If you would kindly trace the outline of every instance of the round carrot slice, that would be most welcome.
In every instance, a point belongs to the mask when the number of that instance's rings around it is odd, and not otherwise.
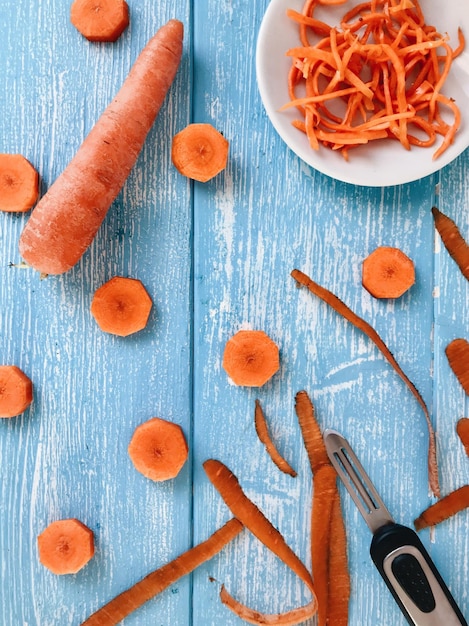
[[[20,154],[0,154],[0,210],[6,212],[25,212],[30,210],[36,202],[39,192],[39,177],[38,173],[29,161]]]
[[[74,574],[84,567],[94,555],[94,536],[92,531],[76,518],[54,521],[37,537],[40,562],[55,574]]]
[[[403,295],[415,282],[415,270],[413,261],[399,249],[394,247],[380,246],[373,251],[364,261],[362,267],[362,285],[370,294],[376,298],[397,298]]]
[[[183,176],[202,182],[206,182],[218,174],[226,167],[229,147],[229,143],[220,132],[210,124],[205,123],[195,123],[189,125],[173,137],[171,157],[176,168]]]
[[[96,290],[91,305],[91,312],[99,326],[105,332],[121,336],[127,336],[145,328],[152,306],[152,301],[140,280],[118,276],[111,279]]]
[[[33,386],[29,377],[16,366],[12,365],[4,365],[0,367],[0,418],[10,418],[21,414],[28,408],[32,401],[33,397]]]
[[[136,469],[149,479],[156,481],[164,481],[176,477],[182,468],[188,456],[188,446],[182,428],[176,424],[160,418],[154,417],[138,426],[134,432],[128,448],[129,455]]]
[[[278,346],[264,331],[252,330],[240,330],[226,344],[223,356],[223,367],[231,379],[236,385],[243,386],[259,387],[265,384],[279,369],[279,353]]]
[[[76,0],[71,4],[70,17],[71,22],[82,35],[90,41],[101,42],[112,42],[117,40],[129,24],[129,12],[127,3],[123,0]]]

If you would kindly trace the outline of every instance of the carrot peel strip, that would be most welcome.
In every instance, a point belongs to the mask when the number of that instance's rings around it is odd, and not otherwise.
[[[469,457],[469,418],[462,418],[458,420],[456,428],[459,437],[464,447],[467,456]]]
[[[440,494],[440,489],[439,485],[435,435],[431,421],[429,411],[424,400],[415,386],[404,372],[376,330],[367,322],[355,313],[341,300],[334,294],[314,281],[305,274],[299,270],[296,269],[291,272],[292,277],[301,285],[305,286],[308,290],[326,303],[358,329],[365,333],[368,337],[376,346],[406,385],[421,407],[424,413],[427,425],[429,436],[428,463],[429,482],[430,488],[437,498]]]
[[[435,227],[439,234],[448,252],[458,266],[461,272],[468,281],[469,279],[469,246],[461,234],[459,229],[455,222],[437,208],[433,206],[432,211]]]
[[[419,517],[414,520],[414,525],[417,531],[436,525],[442,522],[460,512],[469,506],[469,485],[466,485],[453,491],[428,507],[426,510],[421,513]]]
[[[456,338],[447,345],[445,351],[448,361],[453,372],[467,395],[469,395],[469,371],[468,367],[469,357],[469,342],[462,338]]]
[[[231,519],[204,541],[185,552],[172,561],[164,565],[148,575],[133,586],[120,594],[97,611],[82,623],[82,626],[115,626],[132,612],[149,600],[166,589],[172,584],[194,570],[200,565],[210,559],[217,554],[243,530],[243,525],[238,519]]]
[[[255,400],[255,429],[260,441],[265,447],[270,457],[279,470],[293,477],[297,477],[297,473],[280,453],[275,446],[269,432],[265,415],[259,400]]]

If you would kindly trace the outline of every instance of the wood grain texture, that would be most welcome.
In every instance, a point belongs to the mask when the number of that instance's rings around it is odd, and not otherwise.
[[[43,193],[60,173],[119,86],[138,52],[160,24],[175,16],[185,22],[185,51],[181,69],[135,168],[90,249],[79,264],[65,276],[43,280],[31,270],[19,268],[18,239],[27,216],[0,215],[0,362],[20,365],[35,383],[34,404],[21,418],[0,422],[0,626],[75,626],[106,601],[219,527],[231,515],[203,473],[202,461],[215,456],[232,468],[246,491],[284,535],[297,554],[308,563],[311,477],[294,410],[294,393],[305,388],[314,400],[320,425],[339,429],[348,437],[396,519],[408,525],[430,503],[426,467],[427,432],[420,406],[368,339],[305,290],[297,288],[289,273],[296,267],[336,293],[361,316],[374,325],[430,407],[436,429],[442,493],[469,482],[469,462],[454,430],[458,417],[469,416],[469,403],[445,360],[444,348],[454,336],[469,337],[469,287],[436,237],[430,208],[435,204],[454,219],[469,240],[469,152],[441,172],[412,184],[383,189],[356,187],[331,180],[305,165],[285,147],[266,118],[256,86],[254,56],[257,34],[268,0],[129,1],[132,25],[114,45],[89,44],[69,24],[68,5],[57,0],[0,0],[0,152],[21,152],[39,169]],[[131,626],[235,626],[242,622],[221,605],[218,595],[222,582],[236,598],[267,612],[286,610],[309,600],[305,586],[245,530],[221,554],[124,621]],[[405,624],[368,556],[370,534],[349,498],[343,497],[352,579],[350,626]],[[125,451],[135,426],[155,414],[181,424],[189,440],[192,458],[175,481],[157,486],[135,472]],[[140,278],[155,301],[147,330],[126,340],[101,333],[88,312],[93,291],[115,273]],[[190,121],[213,123],[230,141],[229,165],[225,171],[207,184],[189,183],[170,165],[170,137]],[[281,371],[262,389],[235,388],[220,365],[225,342],[240,328],[263,329],[280,345]],[[96,534],[97,556],[75,577],[54,577],[37,560],[36,536],[51,520],[74,515],[90,526]],[[469,514],[465,512],[422,537],[467,616],[469,612]],[[378,245],[398,246],[415,261],[417,280],[411,290],[396,302],[374,300],[361,286],[361,261]],[[254,431],[254,399],[260,398],[278,447],[299,473],[295,479],[276,470]]]

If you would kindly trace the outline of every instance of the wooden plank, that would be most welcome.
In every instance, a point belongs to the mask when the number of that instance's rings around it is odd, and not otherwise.
[[[191,440],[191,389],[190,272],[191,203],[187,181],[181,181],[170,162],[170,138],[188,119],[191,104],[186,86],[191,72],[190,31],[187,27],[183,62],[175,83],[132,174],[112,208],[90,251],[68,275],[41,281],[35,272],[8,266],[20,261],[16,245],[26,216],[1,215],[0,305],[0,359],[23,367],[35,383],[34,405],[23,417],[0,424],[0,500],[2,507],[0,526],[1,581],[0,590],[0,624],[76,624],[111,597],[191,545],[191,471],[189,463],[175,482],[157,485],[135,472],[126,451],[134,427],[155,414],[179,422]],[[131,26],[114,45],[90,44],[69,24],[69,4],[52,0],[40,3],[2,1],[0,25],[0,69],[1,151],[24,153],[41,172],[43,192],[59,174],[121,84],[134,58],[155,30],[174,15],[189,25],[190,5],[186,1],[147,3],[130,2]],[[141,278],[155,302],[147,330],[124,340],[101,333],[88,313],[93,290],[115,274]],[[94,560],[75,577],[56,577],[38,563],[36,536],[51,520],[75,515],[95,531],[97,550]],[[131,624],[154,623],[155,609],[162,623],[189,623],[191,583],[187,579],[127,621]]]

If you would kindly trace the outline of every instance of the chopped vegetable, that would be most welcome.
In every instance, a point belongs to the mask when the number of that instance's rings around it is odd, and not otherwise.
[[[138,608],[181,578],[187,575],[217,554],[243,530],[243,524],[236,519],[231,519],[226,524],[216,531],[206,540],[185,552],[172,561],[168,563],[151,573],[131,587],[117,596],[83,622],[81,626],[114,626]]]
[[[313,495],[311,529],[311,540],[312,570],[318,602],[318,626],[325,626],[329,624],[336,626],[348,626],[348,607],[350,596],[350,578],[348,566],[346,534],[341,510],[337,481],[337,474],[329,459],[320,428],[315,416],[314,406],[305,390],[296,394],[295,407],[310,465],[313,478]]]
[[[91,304],[91,312],[101,330],[108,333],[118,335],[123,337],[138,332],[146,327],[152,306],[152,300],[140,280],[131,278],[117,276],[112,278],[95,291]]]
[[[297,473],[278,451],[271,437],[269,432],[265,415],[259,400],[255,400],[255,424],[256,432],[260,440],[263,444],[272,460],[279,470],[293,477],[297,477]]]
[[[204,462],[203,466],[210,481],[218,491],[225,503],[234,515],[238,519],[268,548],[288,566],[306,585],[312,594],[314,603],[316,604],[316,595],[311,575],[304,564],[288,545],[282,535],[263,514],[260,510],[244,493],[235,475],[220,461],[214,459],[210,459]]]
[[[127,3],[123,0],[74,0],[71,6],[70,15],[71,22],[75,27],[84,37],[90,41],[101,42],[113,42],[117,40],[129,24],[129,11]]]
[[[94,555],[94,539],[93,532],[85,525],[76,518],[54,521],[37,537],[40,562],[55,574],[59,575],[76,573],[86,565]]]
[[[29,161],[20,154],[6,154],[2,153],[0,156],[0,211],[9,212],[27,212],[32,208],[37,200],[39,192],[39,177],[38,173]]]
[[[183,24],[177,20],[170,20],[155,35],[140,54],[121,89],[97,122],[70,163],[39,202],[32,213],[20,238],[20,252],[27,263],[44,274],[60,274],[72,268],[79,260],[91,244],[111,204],[119,193],[133,166],[176,74],[182,54]]]
[[[364,261],[362,267],[362,285],[373,296],[380,299],[385,298],[398,298],[404,294],[415,282],[415,270],[413,261],[403,252],[399,248],[383,246],[379,246]]]
[[[173,164],[182,175],[203,183],[208,181],[225,169],[227,163],[229,143],[221,133],[208,123],[191,123],[173,137],[171,156]]]
[[[469,507],[469,484],[453,491],[428,507],[418,518],[414,520],[414,524],[417,531],[436,525],[442,522]]]
[[[281,108],[297,107],[301,118],[294,121],[294,126],[305,132],[312,149],[318,149],[320,143],[334,150],[339,150],[347,160],[350,149],[375,140],[390,138],[399,141],[406,150],[413,146],[429,147],[435,144],[437,135],[443,136],[443,140],[432,156],[437,159],[452,143],[460,124],[460,111],[453,99],[443,95],[442,90],[454,59],[464,48],[464,38],[460,29],[458,46],[452,49],[448,43],[447,35],[439,33],[434,26],[427,25],[418,1],[387,4],[387,0],[377,0],[359,3],[344,14],[339,26],[333,26],[314,18],[314,12],[318,4],[342,4],[345,0],[330,2],[306,0],[302,13],[289,9],[286,14],[299,25],[300,46],[289,49],[286,54],[293,59],[288,81],[290,101]],[[446,109],[452,116],[452,123],[445,122],[440,109]],[[418,134],[410,132],[413,126]]]
[[[428,465],[429,481],[430,487],[435,496],[439,497],[440,493],[435,436],[429,412],[425,402],[415,386],[406,375],[382,339],[374,328],[367,322],[356,314],[342,301],[333,293],[316,283],[301,271],[296,269],[291,272],[292,277],[301,285],[307,287],[309,291],[321,299],[356,327],[367,335],[369,339],[373,342],[407,386],[423,410],[427,425],[429,436],[428,459]]]
[[[160,418],[154,417],[138,426],[134,432],[128,447],[128,453],[136,469],[149,479],[156,481],[164,481],[176,477],[188,458],[188,446],[182,428],[176,424]]]
[[[469,395],[469,342],[462,338],[457,338],[450,342],[446,347],[445,352],[452,370],[467,395]]]
[[[453,220],[440,211],[436,207],[432,207],[432,212],[435,226],[448,252],[458,266],[465,278],[469,280],[469,246],[461,234],[457,226]]]
[[[17,416],[23,413],[31,404],[33,397],[33,387],[32,382],[28,376],[20,369],[16,366],[12,365],[0,365],[0,418],[9,418]]]
[[[264,331],[252,330],[241,330],[228,340],[224,352],[222,365],[234,384],[244,386],[261,387],[279,370],[279,353],[278,346]]]
[[[456,428],[459,437],[464,447],[467,456],[469,457],[469,418],[462,418],[458,420]]]

